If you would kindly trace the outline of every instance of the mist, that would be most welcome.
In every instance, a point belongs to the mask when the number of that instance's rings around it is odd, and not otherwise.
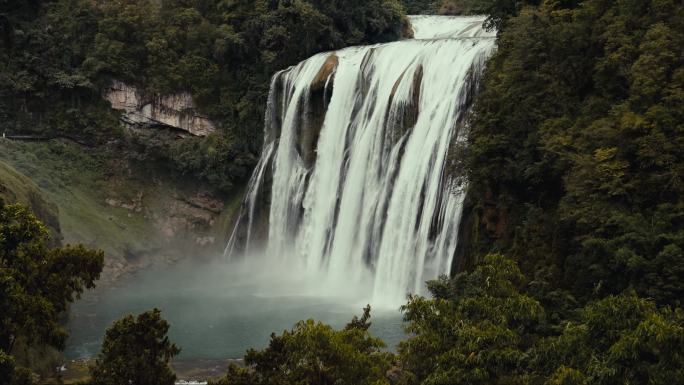
[[[88,293],[72,307],[69,320],[70,337],[67,343],[66,356],[70,359],[92,357],[98,353],[105,330],[113,321],[127,314],[137,314],[156,307],[162,310],[162,315],[171,324],[170,339],[183,349],[178,359],[232,359],[242,357],[248,348],[262,348],[267,346],[271,332],[279,333],[290,328],[299,320],[312,319],[330,324],[335,327],[342,327],[355,315],[360,315],[364,306],[369,303],[372,308],[372,333],[384,339],[391,351],[403,336],[399,307],[375,307],[370,300],[372,293],[372,280],[366,285],[351,285],[343,280],[345,274],[336,274],[337,279],[295,263],[285,255],[253,254],[230,260],[224,257],[217,257],[211,260],[187,258],[174,266],[154,267],[121,280],[115,286],[99,289]]]

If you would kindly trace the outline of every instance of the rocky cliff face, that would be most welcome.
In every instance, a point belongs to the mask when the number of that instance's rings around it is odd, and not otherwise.
[[[220,257],[223,253],[227,236],[230,232],[242,197],[242,191],[227,194],[189,176],[177,173],[162,161],[151,159],[140,160],[123,156],[115,143],[93,149],[67,140],[55,140],[43,142],[17,142],[0,138],[0,199],[27,204],[50,229],[55,243],[70,244],[82,244],[105,251],[105,266],[98,286],[103,288],[116,283],[123,277],[154,265],[163,266],[185,259],[196,261]]]
[[[162,126],[181,130],[196,136],[206,136],[216,130],[214,123],[207,117],[198,113],[191,95],[187,93],[182,93],[162,96],[156,95],[147,95],[135,87],[115,80],[111,86],[104,90],[103,97],[111,103],[112,108],[124,111],[121,120],[128,125],[138,127]]]
[[[106,248],[105,268],[102,275],[104,284],[112,283],[126,275],[153,265],[171,264],[186,258],[214,257],[222,254],[228,227],[234,209],[226,206],[222,200],[208,191],[197,188],[181,191],[163,182],[154,188],[142,185],[140,190],[117,193],[111,190],[104,201],[105,205],[102,210],[117,227],[119,232],[124,232],[128,235],[121,243],[113,243]],[[86,234],[83,238],[75,241],[87,242],[91,235]]]

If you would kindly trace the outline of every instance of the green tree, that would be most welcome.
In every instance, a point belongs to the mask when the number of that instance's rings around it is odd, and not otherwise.
[[[0,384],[4,385],[7,384],[14,375],[15,366],[13,358],[2,350],[0,350]]]
[[[428,0],[403,0],[402,2],[405,8],[406,12],[410,15],[425,14],[429,14],[434,12],[437,3],[439,3],[438,1]]]
[[[335,330],[329,326],[312,320],[300,321],[289,331],[285,331],[279,336],[272,334],[269,346],[261,351],[249,350],[245,357],[246,369],[231,365],[225,378],[215,383],[217,385],[284,385],[288,384],[333,385],[371,385],[390,384],[386,374],[392,364],[392,354],[381,350],[385,345],[381,340],[373,337],[368,332],[370,312],[370,307],[366,307],[361,318],[355,317],[343,330]]]
[[[526,284],[515,262],[499,255],[489,255],[470,273],[462,273],[450,280],[445,278],[428,283],[434,298],[411,297],[403,309],[410,338],[399,345],[400,359],[404,373],[403,382],[410,384],[525,384],[570,385],[667,384],[678,383],[684,373],[684,311],[680,308],[658,307],[654,301],[641,298],[632,290],[588,303],[560,321],[561,328],[549,327],[546,308],[524,292],[534,290],[534,282]]]
[[[547,376],[548,384],[660,384],[664,385],[678,383],[684,375],[684,311],[680,308],[673,309],[667,308],[658,309],[652,301],[640,298],[632,291],[616,296],[611,296],[582,308],[580,320],[568,322],[560,336],[547,339],[534,350],[532,366]]]
[[[463,273],[450,280],[445,277],[427,284],[434,298],[430,299],[417,296],[410,297],[408,303],[402,307],[407,331],[411,336],[399,345],[400,357],[408,384],[523,384],[529,376],[523,366],[526,353],[538,337],[536,332],[544,317],[544,310],[540,303],[520,291],[524,283],[524,277],[514,262],[499,255],[488,255],[472,273]]]
[[[19,339],[31,345],[50,345],[59,349],[63,348],[67,332],[59,321],[59,316],[67,310],[67,306],[87,288],[92,288],[102,269],[104,256],[102,251],[89,250],[82,246],[69,246],[58,248],[48,248],[48,230],[23,205],[7,205],[0,199],[0,356],[2,371],[12,366],[12,360],[8,358]]]
[[[684,57],[678,48],[684,40],[684,7],[679,1],[662,0],[612,2],[601,0],[569,1],[548,1],[519,3],[503,18],[505,27],[499,34],[498,51],[489,62],[474,109],[468,146],[464,149],[471,196],[475,202],[472,220],[473,256],[484,255],[495,249],[519,261],[521,268],[529,277],[549,274],[550,290],[569,291],[581,304],[634,287],[639,295],[654,298],[658,304],[681,305],[684,292],[684,235],[682,230],[684,183],[684,148],[682,103],[684,99]]]
[[[174,384],[176,377],[169,366],[169,360],[181,351],[176,345],[170,342],[167,336],[169,325],[165,320],[161,318],[161,313],[157,308],[139,315],[135,318],[129,315],[115,322],[107,329],[100,353],[91,369],[92,382],[96,385],[118,385],[123,384],[170,385]]]

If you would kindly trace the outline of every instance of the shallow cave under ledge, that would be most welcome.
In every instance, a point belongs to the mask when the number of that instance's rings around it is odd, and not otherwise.
[[[112,108],[123,111],[120,120],[126,125],[132,127],[161,127],[168,128],[195,136],[204,137],[216,131],[216,124],[206,116],[199,113],[191,95],[187,92],[165,95],[148,94],[134,86],[115,80],[110,86],[104,89],[102,97],[110,103]]]

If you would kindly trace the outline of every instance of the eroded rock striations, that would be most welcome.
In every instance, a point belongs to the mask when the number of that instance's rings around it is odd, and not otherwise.
[[[124,111],[121,119],[125,124],[136,127],[148,127],[161,126],[181,130],[195,136],[206,136],[216,130],[214,123],[207,117],[202,115],[198,112],[191,95],[187,93],[181,93],[161,96],[157,95],[148,95],[135,87],[119,81],[114,81],[110,86],[104,90],[103,97],[111,103],[112,108]]]

